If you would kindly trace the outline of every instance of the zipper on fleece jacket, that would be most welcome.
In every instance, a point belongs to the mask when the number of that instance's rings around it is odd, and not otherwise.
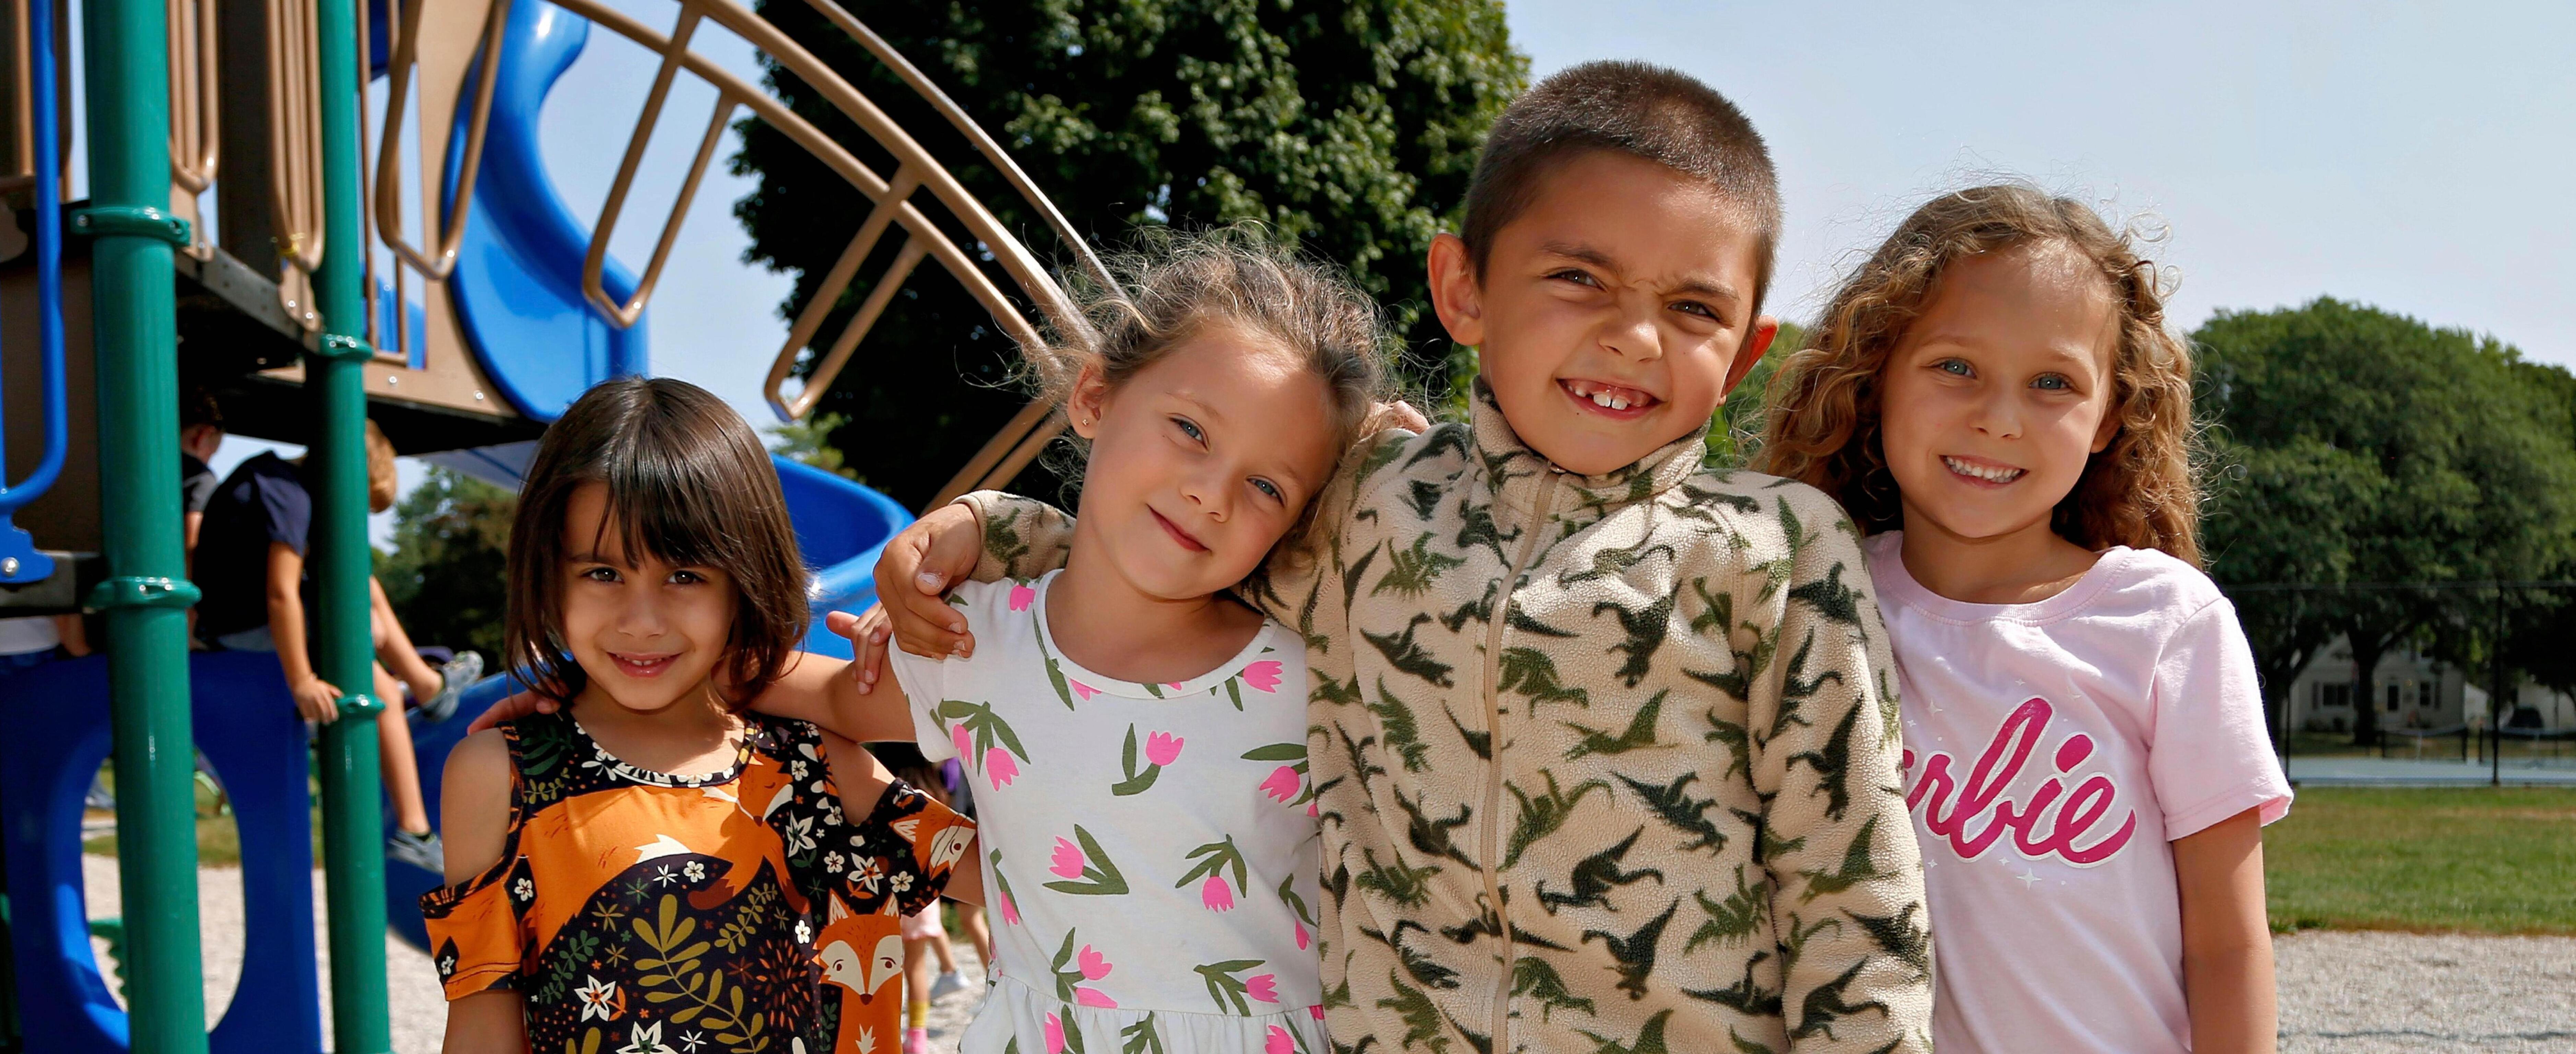
[[[1489,858],[1483,874],[1486,892],[1496,914],[1497,936],[1501,943],[1501,965],[1495,991],[1494,1027],[1491,1034],[1496,1050],[1512,1051],[1508,1035],[1509,1000],[1516,968],[1509,920],[1498,874],[1503,860],[1499,814],[1503,791],[1503,715],[1498,688],[1500,655],[1510,606],[1519,581],[1532,558],[1562,473],[1551,468],[1546,484],[1539,489],[1520,549],[1499,590],[1499,609],[1491,612],[1484,667],[1483,701],[1489,740],[1484,843]]]

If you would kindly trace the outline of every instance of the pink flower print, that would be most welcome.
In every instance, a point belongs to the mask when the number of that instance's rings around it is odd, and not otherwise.
[[[1202,884],[1202,897],[1203,905],[1210,910],[1222,913],[1230,910],[1235,906],[1233,894],[1222,878],[1212,875]]]
[[[1263,693],[1274,693],[1282,679],[1284,668],[1279,660],[1263,660],[1246,665],[1241,675],[1243,683]]]
[[[1017,926],[1022,924],[1021,916],[1017,910],[1015,902],[1007,891],[1000,893],[1000,904],[1002,916],[1007,924]]]
[[[1320,1004],[1316,1004],[1309,1007],[1308,1009],[1313,1019],[1320,1022],[1325,1019],[1325,1014],[1324,1007]]]
[[[1159,766],[1167,766],[1175,762],[1186,740],[1166,732],[1153,732],[1147,738],[1145,754],[1150,763]]]
[[[1283,765],[1274,770],[1260,785],[1260,789],[1278,802],[1287,803],[1298,795],[1301,784],[1301,777],[1294,767]]]
[[[989,782],[995,790],[1012,783],[1019,772],[1017,763],[1011,754],[998,746],[986,751],[984,765]]]
[[[1309,946],[1310,936],[1306,928],[1302,925],[1302,921],[1292,921],[1295,933],[1295,941],[1298,949],[1303,950]]]
[[[1053,849],[1050,872],[1067,879],[1080,879],[1084,872],[1087,862],[1082,850],[1066,839],[1059,836]]]
[[[950,735],[958,757],[971,759],[973,755],[970,731],[962,721],[951,726]]]
[[[1310,801],[1307,808],[1307,816],[1310,818],[1319,818],[1318,804]]]
[[[1119,1005],[1110,997],[1094,989],[1076,987],[1074,991],[1077,1004],[1081,1006],[1108,1009],[1116,1009]]]
[[[1250,977],[1246,980],[1247,995],[1254,1000],[1273,1003],[1277,1002],[1275,975],[1264,974]]]
[[[1094,696],[1099,694],[1100,690],[1076,680],[1067,679],[1069,686],[1073,693],[1083,701],[1087,702]]]
[[[1026,584],[1015,584],[1008,595],[1008,609],[1013,612],[1022,612],[1027,610],[1034,601],[1036,596],[1035,590]]]
[[[1108,962],[1091,945],[1085,944],[1076,957],[1079,971],[1085,979],[1096,981],[1102,979],[1110,973],[1114,966]]]
[[[1047,1054],[1062,1054],[1066,1045],[1063,1026],[1057,1015],[1050,1013],[1044,1016],[1044,1031]]]
[[[1269,1025],[1267,1031],[1264,1048],[1264,1054],[1295,1054],[1292,1038],[1286,1030],[1277,1025]]]
[[[1176,690],[1183,690],[1187,686],[1182,682],[1164,682],[1164,686]]]

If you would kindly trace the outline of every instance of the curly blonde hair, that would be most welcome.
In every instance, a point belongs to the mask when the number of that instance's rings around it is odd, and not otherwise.
[[[2198,443],[2191,410],[2192,362],[2189,347],[2166,326],[2164,272],[2139,254],[2130,233],[2115,230],[2085,204],[2020,184],[1998,184],[1945,193],[1917,209],[1838,289],[1805,347],[1784,362],[1770,388],[1772,398],[1758,470],[1810,484],[1837,498],[1867,533],[1901,526],[1900,500],[1881,445],[1881,375],[1912,322],[1923,313],[1945,267],[1959,258],[2025,245],[2054,244],[2071,249],[2096,266],[2119,314],[2111,410],[2120,425],[2108,447],[2091,456],[2079,481],[2054,509],[2051,528],[2075,544],[2097,551],[2114,545],[2157,549],[2199,566],[2197,527],[2201,493],[2195,461]]]

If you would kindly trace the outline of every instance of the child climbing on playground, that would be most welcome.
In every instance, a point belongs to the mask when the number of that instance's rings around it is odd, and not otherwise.
[[[508,663],[560,708],[471,735],[449,755],[442,815],[451,884],[422,898],[434,959],[450,1001],[446,1051],[754,1051],[862,1054],[887,1050],[899,1026],[900,916],[936,902],[960,862],[969,862],[975,827],[808,723],[744,713],[741,705],[775,684],[812,688],[840,680],[841,663],[795,654],[806,628],[806,576],[775,472],[755,434],[714,396],[677,380],[632,378],[607,382],[589,391],[546,431],[528,475],[509,538]]]
[[[1777,332],[1760,310],[1781,221],[1776,180],[1762,140],[1732,103],[1688,76],[1644,64],[1600,61],[1557,73],[1514,101],[1489,134],[1467,198],[1463,231],[1434,240],[1428,258],[1433,305],[1452,339],[1479,352],[1470,422],[1371,437],[1318,505],[1316,559],[1274,563],[1247,596],[1292,627],[1283,691],[1312,670],[1306,758],[1321,819],[1323,1007],[1336,1049],[1918,1051],[1930,1046],[1931,974],[1919,858],[1898,788],[1898,729],[1890,661],[1857,535],[1825,494],[1784,480],[1702,469],[1709,417]],[[888,585],[898,679],[941,668],[914,655],[1018,658],[1047,641],[1012,612],[1045,609],[1044,590],[989,579],[1035,575],[1094,546],[1195,542],[1150,508],[1098,505],[1088,490],[1077,522],[1029,500],[982,493],[930,514],[890,544],[877,578]],[[1155,886],[1129,856],[1079,837],[1055,843],[1053,889],[1076,893]],[[1017,778],[1028,731],[1009,741],[983,709],[942,701],[939,724],[1000,783]],[[1187,774],[1204,747],[1154,738],[1160,716],[1143,716],[1119,751],[1126,786]],[[1116,693],[1066,661],[1067,641],[1043,668],[1070,710]],[[1051,963],[1062,990],[1083,991],[1088,928]],[[1027,911],[1027,862],[1005,857],[1001,909]],[[1086,636],[1115,633],[1136,616],[1116,611],[1082,627]],[[1129,471],[1102,446],[1092,476]],[[886,630],[863,620],[855,631],[870,653]],[[1296,801],[1293,769],[1263,786]],[[999,842],[1004,805],[989,803],[987,837]],[[1222,911],[1235,891],[1210,884],[1206,907]],[[1038,620],[1059,639],[1077,622]]]
[[[245,461],[213,489],[188,559],[203,595],[194,610],[196,636],[223,650],[275,652],[296,708],[310,723],[336,720],[343,690],[316,675],[308,650],[305,557],[313,506],[301,465],[265,451]],[[387,843],[390,856],[434,873],[442,868],[440,845],[428,819],[402,703],[405,689],[432,722],[453,711],[458,694],[481,675],[482,658],[469,650],[438,669],[425,662],[404,631],[378,582],[370,575],[371,617],[376,663],[370,688],[387,705],[377,716],[385,787],[396,821]],[[365,428],[370,510],[380,513],[391,507],[396,495],[395,450],[372,419]]]
[[[1946,193],[1921,207],[1841,286],[1811,339],[1775,376],[1762,467],[1834,494],[1856,519],[1883,603],[1902,688],[1907,798],[1925,855],[1939,979],[1933,1030],[1939,1049],[2086,1052],[2270,1052],[2277,1025],[2259,829],[2287,812],[2291,795],[2269,744],[2250,650],[2230,604],[2199,568],[2189,348],[2167,328],[2160,270],[2086,205],[2015,184]]]

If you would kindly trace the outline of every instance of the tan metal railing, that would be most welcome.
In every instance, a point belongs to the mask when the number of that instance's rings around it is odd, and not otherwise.
[[[1041,316],[1064,328],[1083,325],[1066,295],[1043,265],[944,166],[867,97],[795,40],[733,0],[681,0],[672,33],[662,34],[600,0],[554,0],[560,6],[659,55],[661,64],[589,245],[584,272],[584,296],[612,325],[631,326],[647,305],[674,246],[682,218],[700,186],[734,112],[744,108],[802,146],[873,202],[873,207],[796,322],[772,364],[765,395],[785,420],[806,414],[841,371],[903,283],[924,259],[936,261],[991,313],[999,327],[1032,353],[1043,353],[1036,326],[975,260],[981,254],[995,262]],[[622,301],[606,292],[604,280],[608,247],[674,80],[684,71],[716,89],[717,98],[689,171],[632,295]],[[688,49],[691,38],[705,21],[729,29],[810,87],[896,159],[892,175],[880,175],[779,100]],[[832,0],[806,1],[887,64],[966,135],[1059,235],[1087,272],[1106,276],[1086,244],[1013,161],[928,79]],[[975,486],[999,484],[1017,474],[1062,426],[1053,406],[1040,401],[1022,410],[952,479],[936,502]],[[853,318],[814,362],[802,392],[792,399],[782,393],[799,357],[886,234],[899,227],[903,241]],[[378,161],[379,222],[390,246],[396,241],[383,172],[400,165],[397,141],[389,130]],[[931,220],[912,199],[924,189],[965,229],[965,244]],[[472,151],[489,116],[491,61],[471,103]],[[460,189],[442,241],[462,230],[471,197]],[[407,11],[400,48],[412,48],[418,20]],[[425,271],[443,255],[414,251],[405,256]],[[498,30],[487,30],[484,55],[497,55]],[[499,27],[507,0],[496,0],[491,26]],[[408,70],[396,59],[396,92]]]
[[[374,186],[375,202],[374,221],[383,243],[404,262],[435,282],[451,275],[461,245],[486,138],[499,65],[497,60],[512,0],[492,0],[482,38],[480,69],[473,100],[461,104],[473,107],[451,211],[440,219],[423,223],[433,245],[416,247],[407,240],[403,224],[401,144],[414,75],[419,63],[422,16],[430,0],[405,4],[400,0],[388,0],[388,17],[395,22],[396,36],[388,72],[388,97]],[[423,157],[424,166],[443,164],[444,158]]]
[[[0,174],[0,193],[12,193],[33,185],[35,166],[35,129],[30,26],[27,0],[6,0],[10,5],[9,38],[4,44],[10,51],[12,81],[10,127],[12,150],[10,164]],[[56,34],[57,105],[65,111],[57,120],[57,149],[68,159],[73,141],[73,124],[68,115],[68,101],[72,96],[69,79],[67,15],[58,5],[55,21]],[[70,190],[70,165],[62,165],[62,192],[68,199]]]
[[[308,331],[319,331],[322,321],[314,296],[312,277],[322,263],[324,226],[319,98],[317,94],[319,63],[313,0],[268,0],[269,22],[267,41],[272,206],[276,245],[281,265],[279,295],[286,312]]]
[[[167,7],[169,70],[171,172],[174,184],[187,195],[201,194],[213,184],[218,172],[220,153],[220,102],[216,0],[169,0]],[[192,225],[192,243],[183,250],[201,261],[211,259],[215,248],[202,222]]]

